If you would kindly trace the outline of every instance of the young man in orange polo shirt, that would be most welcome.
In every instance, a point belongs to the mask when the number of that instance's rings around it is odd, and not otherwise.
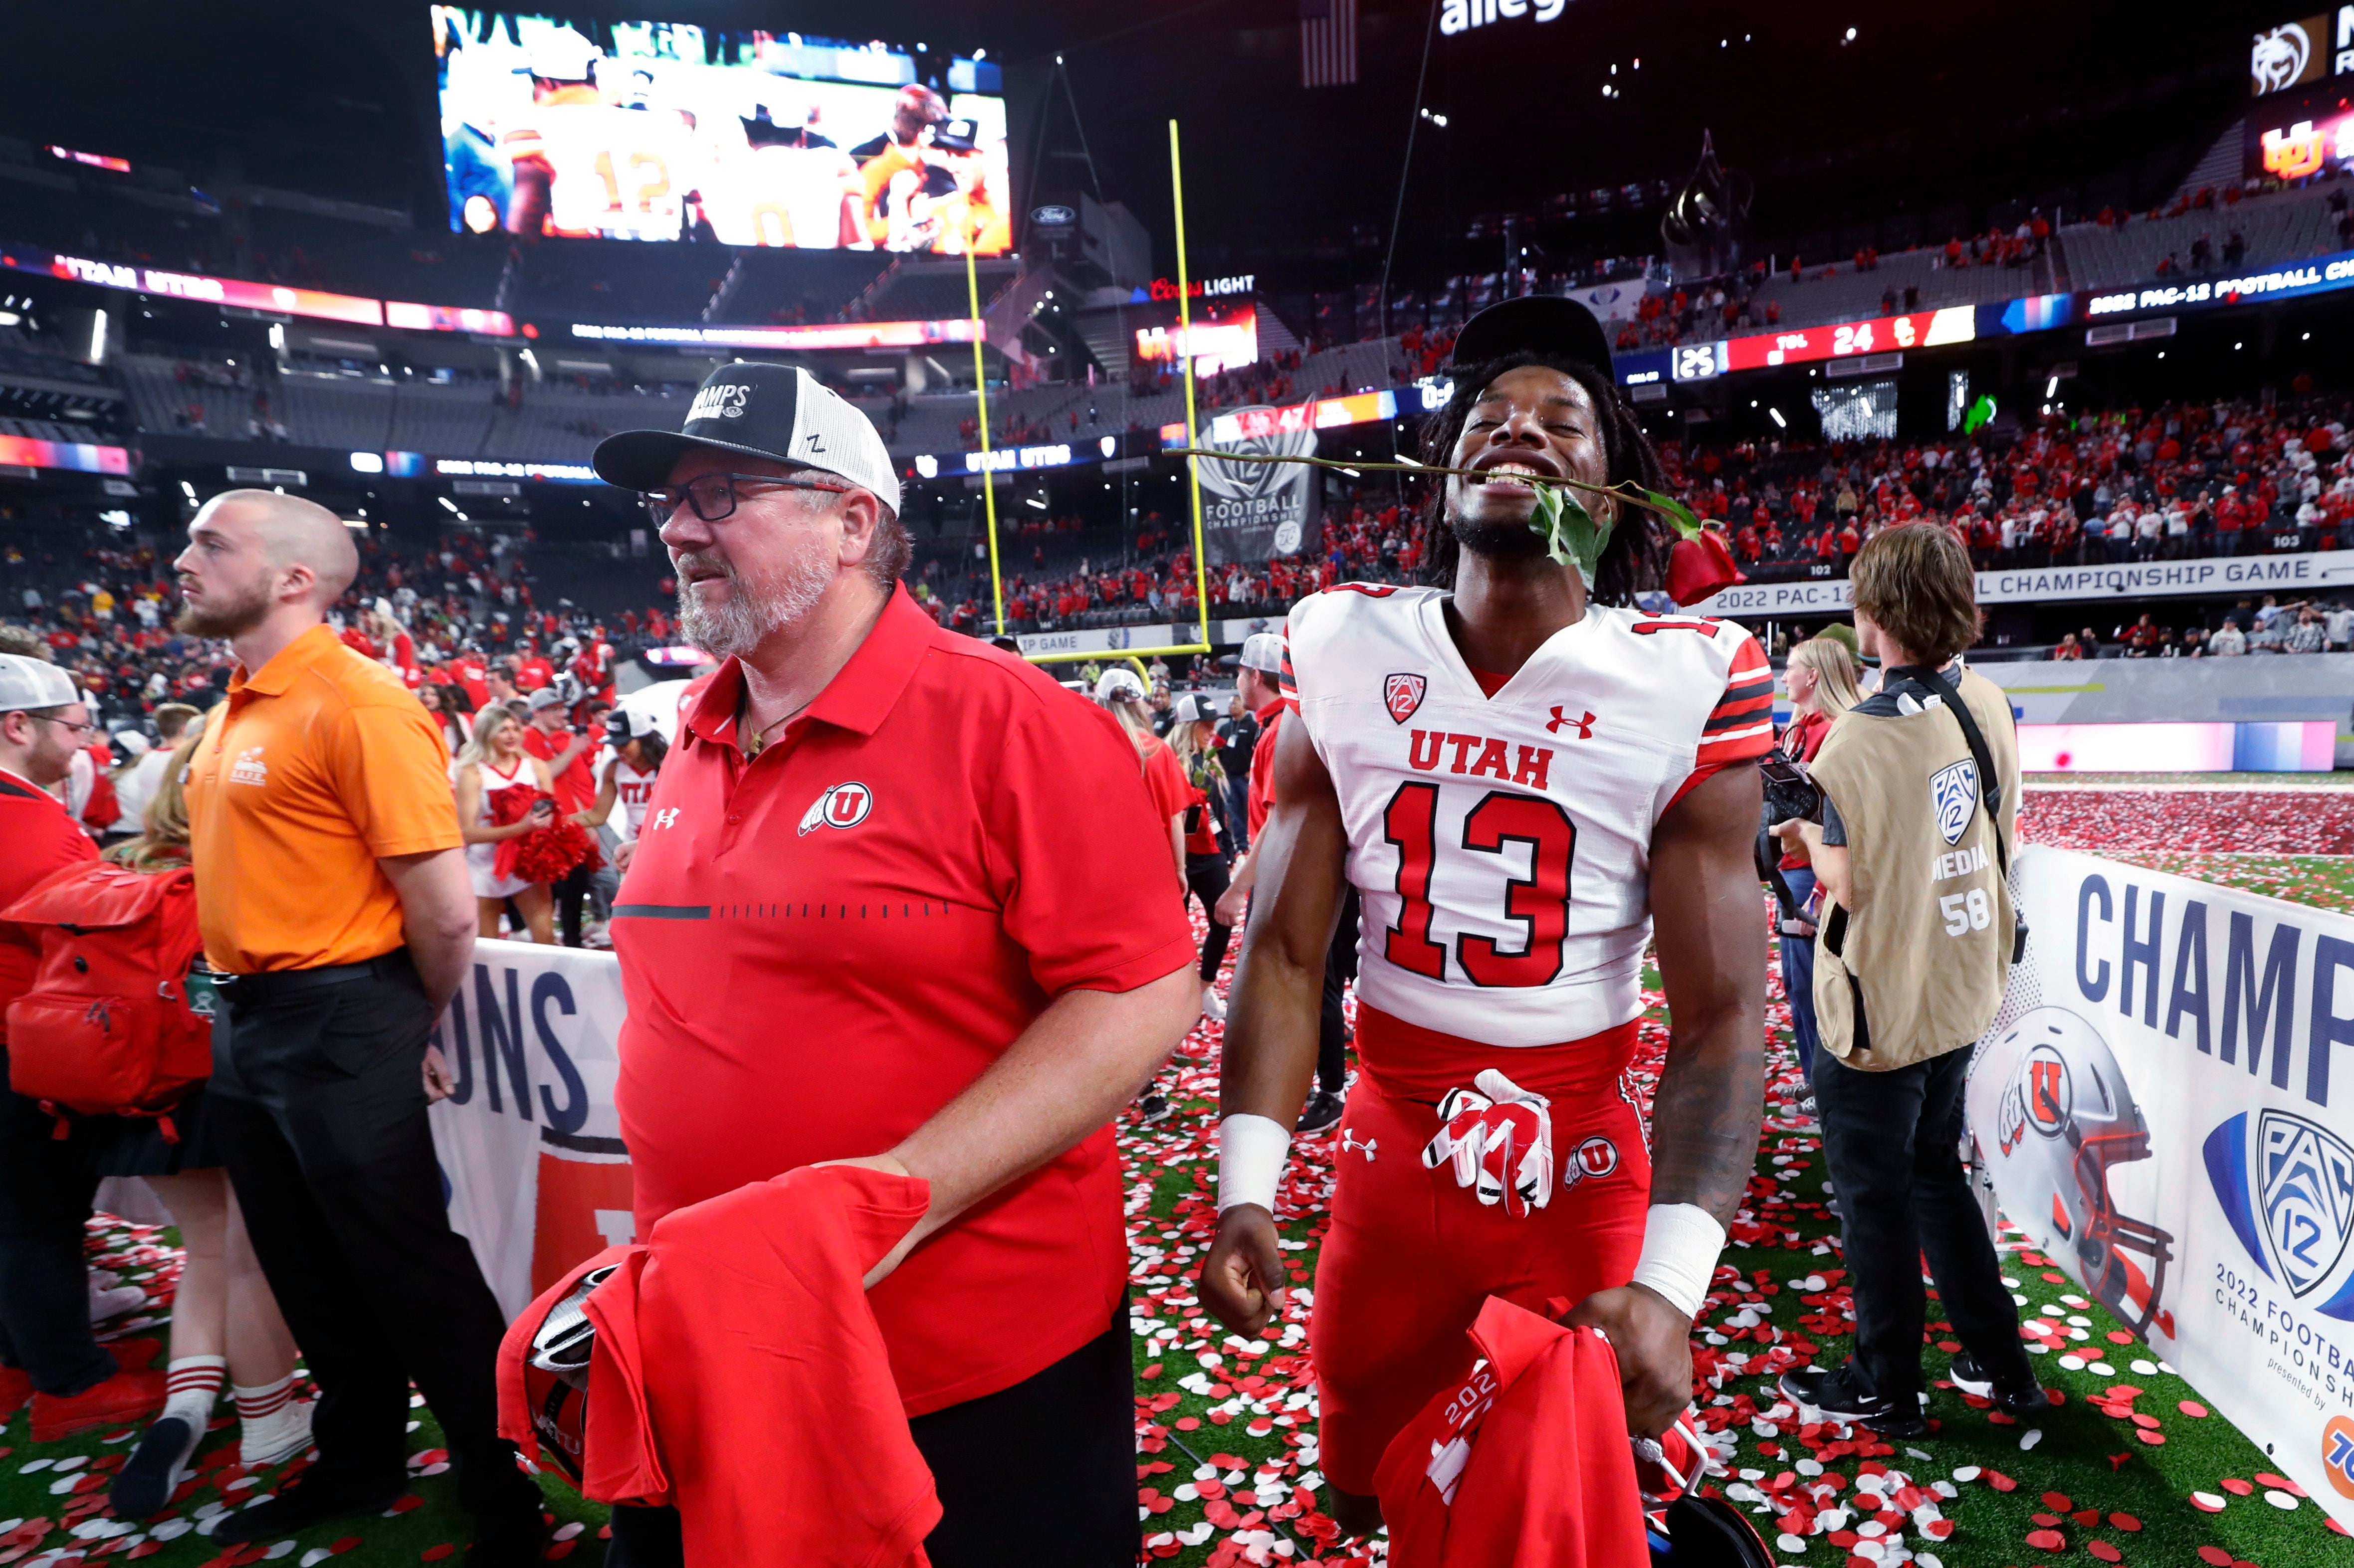
[[[891,460],[866,418],[798,368],[737,363],[703,384],[683,432],[639,431],[609,438],[593,460],[607,481],[647,493],[682,584],[682,633],[724,662],[682,709],[611,922],[627,1001],[617,1100],[634,1172],[638,1234],[671,1213],[805,1165],[844,1160],[904,1177],[928,1213],[866,1282],[900,1397],[944,1510],[925,1547],[937,1568],[1021,1562],[1028,1568],[1092,1568],[1136,1560],[1133,1408],[1120,1180],[1110,1125],[1199,1014],[1193,938],[1172,882],[1167,820],[1156,823],[1134,750],[1109,716],[1012,655],[938,628],[896,581],[909,553]],[[680,1563],[679,1521],[668,1509],[616,1508],[610,1565]]]
[[[439,1419],[458,1467],[458,1497],[476,1518],[472,1568],[536,1563],[546,1539],[538,1494],[497,1432],[493,1365],[504,1321],[466,1241],[450,1229],[427,1120],[426,1036],[471,963],[475,918],[440,734],[396,674],[343,645],[323,617],[357,571],[356,554],[340,520],[307,500],[235,490],[211,500],[190,523],[190,547],[175,562],[185,602],[180,630],[230,640],[239,664],[189,764],[186,788],[200,925],[209,964],[223,976],[208,1102],[257,1254],[322,1393],[313,1425],[321,1457],[296,1486],[220,1520],[213,1538],[225,1545],[290,1534],[335,1516],[380,1511],[406,1490],[409,1383],[413,1379]]]

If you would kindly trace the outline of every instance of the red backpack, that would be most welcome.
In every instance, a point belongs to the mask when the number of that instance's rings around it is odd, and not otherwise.
[[[192,869],[149,875],[109,862],[87,862],[58,871],[0,914],[37,943],[41,953],[31,988],[6,1008],[6,1044],[11,1087],[58,1118],[58,1137],[66,1136],[65,1112],[157,1117],[166,1139],[177,1140],[167,1115],[190,1086],[209,1075],[212,1066],[209,1007],[201,1014],[188,997],[188,972],[201,948]]]

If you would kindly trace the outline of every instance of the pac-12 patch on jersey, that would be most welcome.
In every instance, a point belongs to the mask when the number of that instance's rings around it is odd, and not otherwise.
[[[1772,673],[1754,638],[1734,623],[1596,606],[1545,642],[1492,698],[1481,690],[1445,627],[1442,590],[1404,588],[1384,596],[1333,590],[1294,606],[1286,630],[1284,688],[1333,780],[1348,833],[1347,874],[1363,897],[1359,992],[1366,1003],[1422,1027],[1499,1045],[1532,1046],[1582,1038],[1624,1023],[1640,1012],[1640,952],[1649,932],[1649,853],[1655,827],[1683,792],[1721,767],[1761,755],[1772,746]]]

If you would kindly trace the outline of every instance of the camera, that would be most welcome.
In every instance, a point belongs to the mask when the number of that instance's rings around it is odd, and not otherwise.
[[[1779,868],[1784,845],[1771,831],[1776,823],[1795,820],[1822,822],[1824,797],[1802,764],[1774,752],[1757,759],[1764,794],[1760,824],[1754,848],[1754,863],[1760,879],[1773,891],[1779,908],[1782,935],[1804,935],[1805,916]]]
[[[1819,824],[1823,819],[1823,796],[1820,788],[1814,783],[1803,764],[1776,754],[1767,754],[1756,762],[1764,784],[1764,824],[1766,828],[1784,821],[1801,820]]]

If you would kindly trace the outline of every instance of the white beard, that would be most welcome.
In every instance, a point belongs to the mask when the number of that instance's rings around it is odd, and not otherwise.
[[[790,564],[773,581],[757,588],[727,563],[720,562],[728,589],[725,603],[707,609],[700,593],[691,585],[682,584],[679,599],[679,628],[685,640],[716,659],[747,655],[772,633],[806,617],[817,605],[836,574],[833,564],[813,550]]]

